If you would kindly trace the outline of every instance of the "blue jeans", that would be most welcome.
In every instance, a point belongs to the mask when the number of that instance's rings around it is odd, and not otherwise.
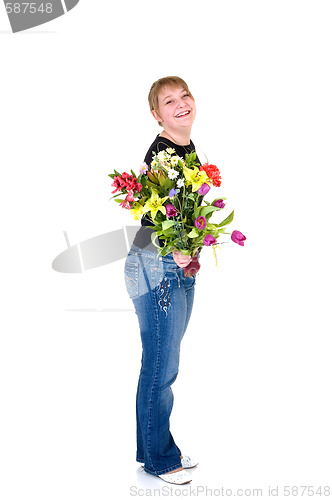
[[[125,276],[127,291],[133,302],[139,323],[142,345],[142,359],[136,399],[137,447],[136,460],[143,463],[146,471],[154,475],[160,475],[181,467],[181,451],[175,443],[169,428],[169,421],[173,403],[173,395],[171,387],[177,377],[179,366],[180,344],[187,327],[192,310],[196,277],[185,277],[182,269],[177,266],[171,254],[161,257],[155,252],[132,245],[125,263]]]

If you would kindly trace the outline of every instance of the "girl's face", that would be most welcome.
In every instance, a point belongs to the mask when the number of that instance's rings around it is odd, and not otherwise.
[[[164,87],[158,95],[158,102],[159,108],[158,112],[152,109],[152,113],[155,119],[163,124],[164,128],[174,130],[178,130],[182,128],[191,127],[196,115],[196,109],[195,102],[183,87],[179,86],[180,87]]]

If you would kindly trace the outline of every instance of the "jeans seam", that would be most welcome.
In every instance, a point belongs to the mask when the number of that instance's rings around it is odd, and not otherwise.
[[[150,343],[148,353],[151,349],[152,358],[149,359],[148,376],[146,380],[144,401],[137,404],[144,404],[146,408],[140,407],[144,412],[144,423],[141,434],[142,439],[136,456],[138,461],[143,465],[146,472],[156,476],[173,471],[183,465],[179,463],[165,468],[166,463],[180,459],[181,452],[177,445],[172,441],[172,456],[160,455],[159,437],[161,430],[158,425],[164,424],[164,414],[160,415],[161,403],[161,395],[159,388],[164,376],[164,365],[163,336],[167,321],[163,312],[159,307],[158,284],[164,278],[167,283],[169,291],[175,292],[179,286],[184,288],[185,294],[180,293],[175,295],[183,301],[184,312],[188,316],[187,296],[193,298],[193,292],[187,294],[187,282],[184,278],[182,269],[174,269],[174,262],[170,264],[162,262],[162,257],[151,258],[151,255],[144,252],[137,252],[137,259],[142,265],[142,272],[139,279],[146,280],[146,288],[149,295],[149,313],[144,313],[144,320],[149,322],[149,325],[144,325],[149,331],[145,333],[144,341]],[[147,302],[136,302],[141,307],[146,307]],[[195,280],[194,282],[190,288],[194,288]],[[166,439],[166,433],[161,434]],[[174,444],[177,450],[173,450]],[[172,362],[165,358],[167,362]],[[180,339],[180,330],[178,334]]]
[[[148,456],[154,472],[156,472],[151,460],[151,431],[150,433],[151,425],[151,419],[152,401],[157,380],[159,374],[160,354],[160,327],[158,319],[158,315],[157,300],[156,293],[153,293],[153,297],[155,317],[156,320],[155,323],[157,326],[156,330],[157,344],[157,348],[156,363],[153,383],[151,387],[150,397],[149,401],[148,422],[148,429],[147,450]],[[157,412],[158,416],[158,410]]]

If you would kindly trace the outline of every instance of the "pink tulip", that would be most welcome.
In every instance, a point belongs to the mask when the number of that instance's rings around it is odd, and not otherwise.
[[[165,205],[166,211],[167,218],[168,217],[173,217],[177,216],[177,211],[173,204],[167,204]]]
[[[213,204],[213,206],[220,208],[224,208],[225,206],[225,202],[224,204],[223,199],[220,199],[216,200]]]
[[[231,235],[231,237],[232,241],[242,246],[244,246],[244,240],[246,240],[246,238],[240,231],[234,230]]]
[[[205,246],[209,246],[213,245],[217,243],[217,240],[212,236],[214,235],[209,234],[207,235],[206,235],[203,241],[203,242]]]
[[[211,188],[210,187],[207,183],[203,183],[199,189],[197,191],[200,195],[204,196],[208,193]]]
[[[199,229],[202,230],[206,227],[207,223],[207,221],[205,217],[204,216],[200,216],[196,218],[194,222],[195,226]]]

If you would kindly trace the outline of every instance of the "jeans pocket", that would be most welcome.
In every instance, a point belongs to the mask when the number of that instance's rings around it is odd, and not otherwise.
[[[138,296],[138,263],[134,262],[126,262],[124,271],[125,275],[125,279],[126,287],[129,297],[132,299]]]

